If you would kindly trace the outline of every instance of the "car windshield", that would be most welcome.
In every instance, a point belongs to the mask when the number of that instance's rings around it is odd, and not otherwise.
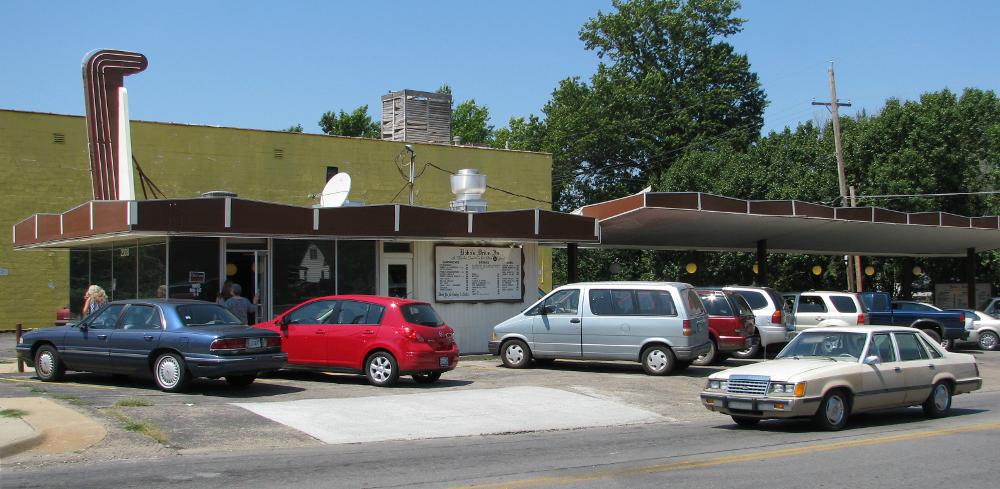
[[[409,323],[435,327],[444,324],[440,319],[433,308],[428,304],[408,304],[399,306],[405,320]]]
[[[858,361],[863,351],[867,334],[863,332],[839,332],[817,331],[805,331],[794,338],[779,354],[776,358],[798,358],[817,357],[848,361]]]
[[[225,308],[216,304],[192,304],[179,306],[176,309],[181,321],[185,327],[213,326],[218,325],[241,325],[244,323]]]

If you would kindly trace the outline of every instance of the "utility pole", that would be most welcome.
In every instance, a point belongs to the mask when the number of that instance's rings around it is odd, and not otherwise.
[[[863,275],[861,263],[861,257],[856,254],[853,258],[854,271],[855,275],[856,287],[855,292],[863,292]],[[857,204],[855,191],[855,187],[853,185],[849,187],[850,197],[850,203],[851,207],[857,207]]]
[[[813,101],[811,105],[820,105],[825,106],[831,111],[834,134],[840,198],[840,205],[844,207],[848,206],[848,193],[847,189],[844,165],[843,149],[841,137],[841,130],[839,116],[839,107],[851,107],[851,102],[840,102],[837,97],[835,76],[833,63],[831,60],[829,70],[829,79],[831,94],[831,102],[819,102]],[[854,276],[852,270],[854,261],[849,259],[847,268],[848,282],[848,290],[856,291]]]
[[[414,162],[415,154],[412,145],[408,144],[404,146],[406,150],[409,154],[409,175],[408,179],[409,195],[409,205],[414,205],[414,179],[415,181]]]

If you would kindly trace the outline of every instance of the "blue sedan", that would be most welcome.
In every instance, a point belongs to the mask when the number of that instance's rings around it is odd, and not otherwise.
[[[191,300],[170,300],[159,299],[114,301],[77,324],[40,329],[25,334],[16,348],[19,356],[30,366],[34,366],[37,376],[44,381],[59,381],[67,370],[153,377],[158,387],[167,392],[179,392],[195,377],[224,378],[234,387],[248,387],[261,371],[277,370],[285,366],[288,355],[281,352],[281,336],[275,332],[246,326],[226,309],[217,304]]]

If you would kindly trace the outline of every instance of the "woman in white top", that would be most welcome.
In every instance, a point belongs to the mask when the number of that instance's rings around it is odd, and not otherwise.
[[[99,309],[108,302],[108,298],[104,289],[97,285],[91,285],[85,294],[84,299],[83,310],[82,312],[84,317],[88,316]]]

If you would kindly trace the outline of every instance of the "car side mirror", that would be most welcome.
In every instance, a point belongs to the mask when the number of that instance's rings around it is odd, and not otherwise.
[[[288,316],[283,316],[278,322],[279,326],[282,331],[287,331],[288,327],[288,326],[291,322]]]
[[[551,314],[555,313],[556,309],[555,306],[551,305],[545,305],[542,309],[542,314],[545,315]]]
[[[865,357],[863,363],[867,365],[873,365],[881,363],[880,358],[876,355],[872,355]]]

